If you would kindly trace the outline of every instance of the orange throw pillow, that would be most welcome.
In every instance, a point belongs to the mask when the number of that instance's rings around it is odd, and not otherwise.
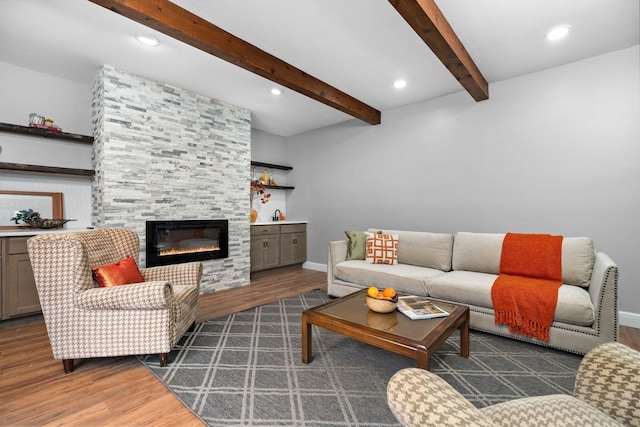
[[[129,257],[112,264],[106,265],[92,269],[94,277],[98,282],[100,287],[109,287],[144,282],[144,279],[133,257]]]
[[[397,251],[398,253],[398,235],[386,234],[376,234],[365,232],[366,239],[365,258],[365,263],[376,264],[383,264],[396,265],[398,262]]]

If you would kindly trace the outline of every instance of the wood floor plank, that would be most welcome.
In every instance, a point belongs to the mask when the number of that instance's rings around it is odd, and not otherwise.
[[[44,322],[37,322],[0,330],[0,425],[15,426],[190,426],[204,425],[170,391],[133,356],[90,359],[76,361],[76,370],[70,374],[64,374],[61,361],[53,360]],[[213,319],[317,288],[326,289],[326,274],[309,270],[293,269],[288,271],[263,274],[252,278],[250,285],[201,295],[199,321]],[[640,350],[640,329],[620,327],[620,341]]]

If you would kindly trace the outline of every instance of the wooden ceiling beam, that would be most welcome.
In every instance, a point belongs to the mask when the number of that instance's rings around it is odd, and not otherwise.
[[[438,7],[433,0],[388,0],[391,4],[429,47],[445,66],[476,101],[481,101],[489,98],[489,91],[488,84],[471,57]]]
[[[320,102],[373,125],[381,123],[381,113],[377,110],[349,95],[243,40],[167,0],[89,0],[92,2],[181,41],[194,47]]]

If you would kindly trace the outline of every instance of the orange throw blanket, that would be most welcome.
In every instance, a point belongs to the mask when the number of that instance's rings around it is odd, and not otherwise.
[[[549,331],[555,312],[559,288],[562,284],[562,236],[553,236],[545,234],[521,234],[507,233],[503,242],[499,275],[492,287],[492,298],[495,314],[495,324],[508,324],[511,332],[549,342]]]

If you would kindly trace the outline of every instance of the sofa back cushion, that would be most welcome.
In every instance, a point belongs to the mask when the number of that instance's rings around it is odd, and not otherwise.
[[[450,271],[452,266],[453,235],[444,233],[439,233],[393,230],[369,229],[368,232],[377,232],[381,231],[384,233],[398,235],[398,263],[432,268],[444,271]]]
[[[452,269],[458,271],[469,271],[493,274],[499,274],[502,245],[505,234],[489,233],[479,233],[459,232],[454,236],[454,241],[452,259]]]
[[[452,258],[452,269],[459,271],[472,271],[493,274],[499,274],[500,262],[505,233],[478,233],[460,232],[455,235]],[[562,247],[562,283],[584,287],[588,287],[595,259],[595,253],[592,239],[584,237],[564,237]]]
[[[592,239],[584,237],[563,238],[562,253],[562,266],[563,282],[569,284],[580,286],[585,288],[589,286],[591,276],[595,260],[595,254],[594,245]]]

